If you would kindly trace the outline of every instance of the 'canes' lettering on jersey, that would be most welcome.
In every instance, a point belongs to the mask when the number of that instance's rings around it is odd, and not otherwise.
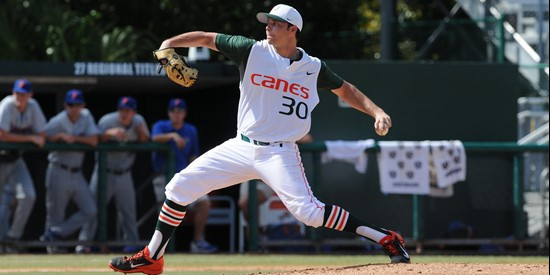
[[[321,66],[321,62],[318,58],[312,57],[299,48],[303,55],[300,60],[292,62],[287,58],[280,56],[273,47],[264,40],[255,43],[250,52],[246,66],[246,70],[240,86],[241,94],[239,103],[238,124],[238,131],[254,139],[268,142],[281,141],[296,141],[309,132],[311,124],[311,113],[319,101],[317,90],[317,79]]]
[[[251,80],[252,84],[259,86],[264,86],[262,87],[273,89],[284,92],[289,92],[295,95],[300,96],[305,99],[308,99],[309,95],[309,88],[302,86],[297,83],[290,83],[283,79],[279,79],[271,76],[258,74],[251,74]],[[302,93],[298,93],[299,90]]]

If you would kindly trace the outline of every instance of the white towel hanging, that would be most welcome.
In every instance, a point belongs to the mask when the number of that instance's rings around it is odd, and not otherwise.
[[[368,148],[374,147],[375,143],[373,139],[367,139],[369,140],[349,141],[344,141],[340,140],[336,141],[326,141],[327,151],[322,154],[322,158],[321,160],[323,164],[327,163],[334,160],[338,160],[346,162],[353,164],[355,168],[358,173],[366,173],[368,161],[367,155],[365,151]]]
[[[438,187],[443,188],[451,185],[459,181],[464,181],[466,178],[466,153],[462,142],[458,140],[451,141],[431,141],[430,144],[437,177],[437,183]]]
[[[428,142],[400,141],[379,141],[380,151],[378,158],[379,172],[381,188],[382,193],[405,194],[429,194],[430,190],[429,183],[429,146]]]

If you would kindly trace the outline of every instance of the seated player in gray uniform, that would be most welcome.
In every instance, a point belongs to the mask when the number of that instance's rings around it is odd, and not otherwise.
[[[129,245],[125,246],[123,250],[127,252],[137,252],[142,248],[135,243],[139,240],[136,213],[136,200],[134,184],[132,177],[131,171],[136,156],[134,151],[114,151],[107,154],[107,201],[110,201],[114,196],[116,205],[118,217],[122,224],[124,235],[124,239]],[[142,115],[137,113],[137,102],[133,97],[123,96],[118,101],[118,111],[112,112],[105,115],[99,120],[98,125],[101,142],[148,142],[150,133],[145,120]],[[90,241],[94,239],[97,227],[97,218],[86,224],[80,234],[79,240]],[[96,163],[91,180],[90,188],[93,194],[97,196],[98,186],[98,164]],[[92,248],[84,246],[77,246],[76,253],[90,253]]]
[[[97,212],[96,202],[83,175],[81,166],[85,155],[85,151],[52,151],[48,156],[49,163],[46,175],[46,220],[45,233],[40,237],[40,241],[53,241],[68,237],[80,229],[85,224],[93,220]],[[85,108],[85,104],[82,92],[74,89],[67,92],[64,105],[65,110],[50,119],[46,126],[47,141],[71,144],[78,143],[95,147],[98,142],[98,130],[93,116],[89,110]],[[68,218],[65,217],[66,208],[71,198],[79,209]],[[60,251],[55,247],[49,245],[47,253],[55,253]]]
[[[20,79],[15,81],[12,91],[12,95],[6,96],[0,103],[0,142],[8,142],[23,143],[30,142],[40,147],[45,144],[45,137],[44,128],[46,123],[46,119],[37,101],[32,98],[33,92],[31,84],[27,79]],[[0,239],[11,246],[11,250],[17,250],[17,242],[23,235],[25,226],[27,222],[35,201],[36,194],[33,182],[28,169],[22,157],[20,151],[12,151],[0,150],[0,200],[5,200],[13,198],[13,196],[3,196],[2,194],[5,188],[13,191],[16,201],[16,205],[11,224],[11,227],[4,223],[7,233],[0,235]],[[6,209],[0,213],[0,221],[9,221],[9,211]],[[13,186],[4,186],[7,184]],[[9,203],[4,201],[0,203]]]

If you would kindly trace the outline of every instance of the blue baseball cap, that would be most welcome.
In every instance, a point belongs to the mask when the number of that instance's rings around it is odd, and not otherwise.
[[[67,104],[82,104],[84,103],[84,99],[83,95],[81,91],[76,89],[71,89],[66,93],[65,102]]]
[[[137,102],[135,98],[128,96],[124,96],[120,98],[118,102],[118,108],[121,109],[126,109],[137,110]]]
[[[13,87],[13,91],[19,93],[23,93],[27,94],[32,92],[32,87],[30,82],[26,79],[19,79],[15,81]]]
[[[182,109],[186,111],[187,111],[187,107],[185,101],[182,99],[178,98],[174,98],[170,100],[169,105],[169,110],[176,109]]]

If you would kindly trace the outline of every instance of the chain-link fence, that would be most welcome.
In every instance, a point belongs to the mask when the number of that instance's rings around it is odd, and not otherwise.
[[[505,21],[509,23],[542,58],[541,62],[548,63],[548,2],[540,0],[493,0],[494,6],[504,17]]]

